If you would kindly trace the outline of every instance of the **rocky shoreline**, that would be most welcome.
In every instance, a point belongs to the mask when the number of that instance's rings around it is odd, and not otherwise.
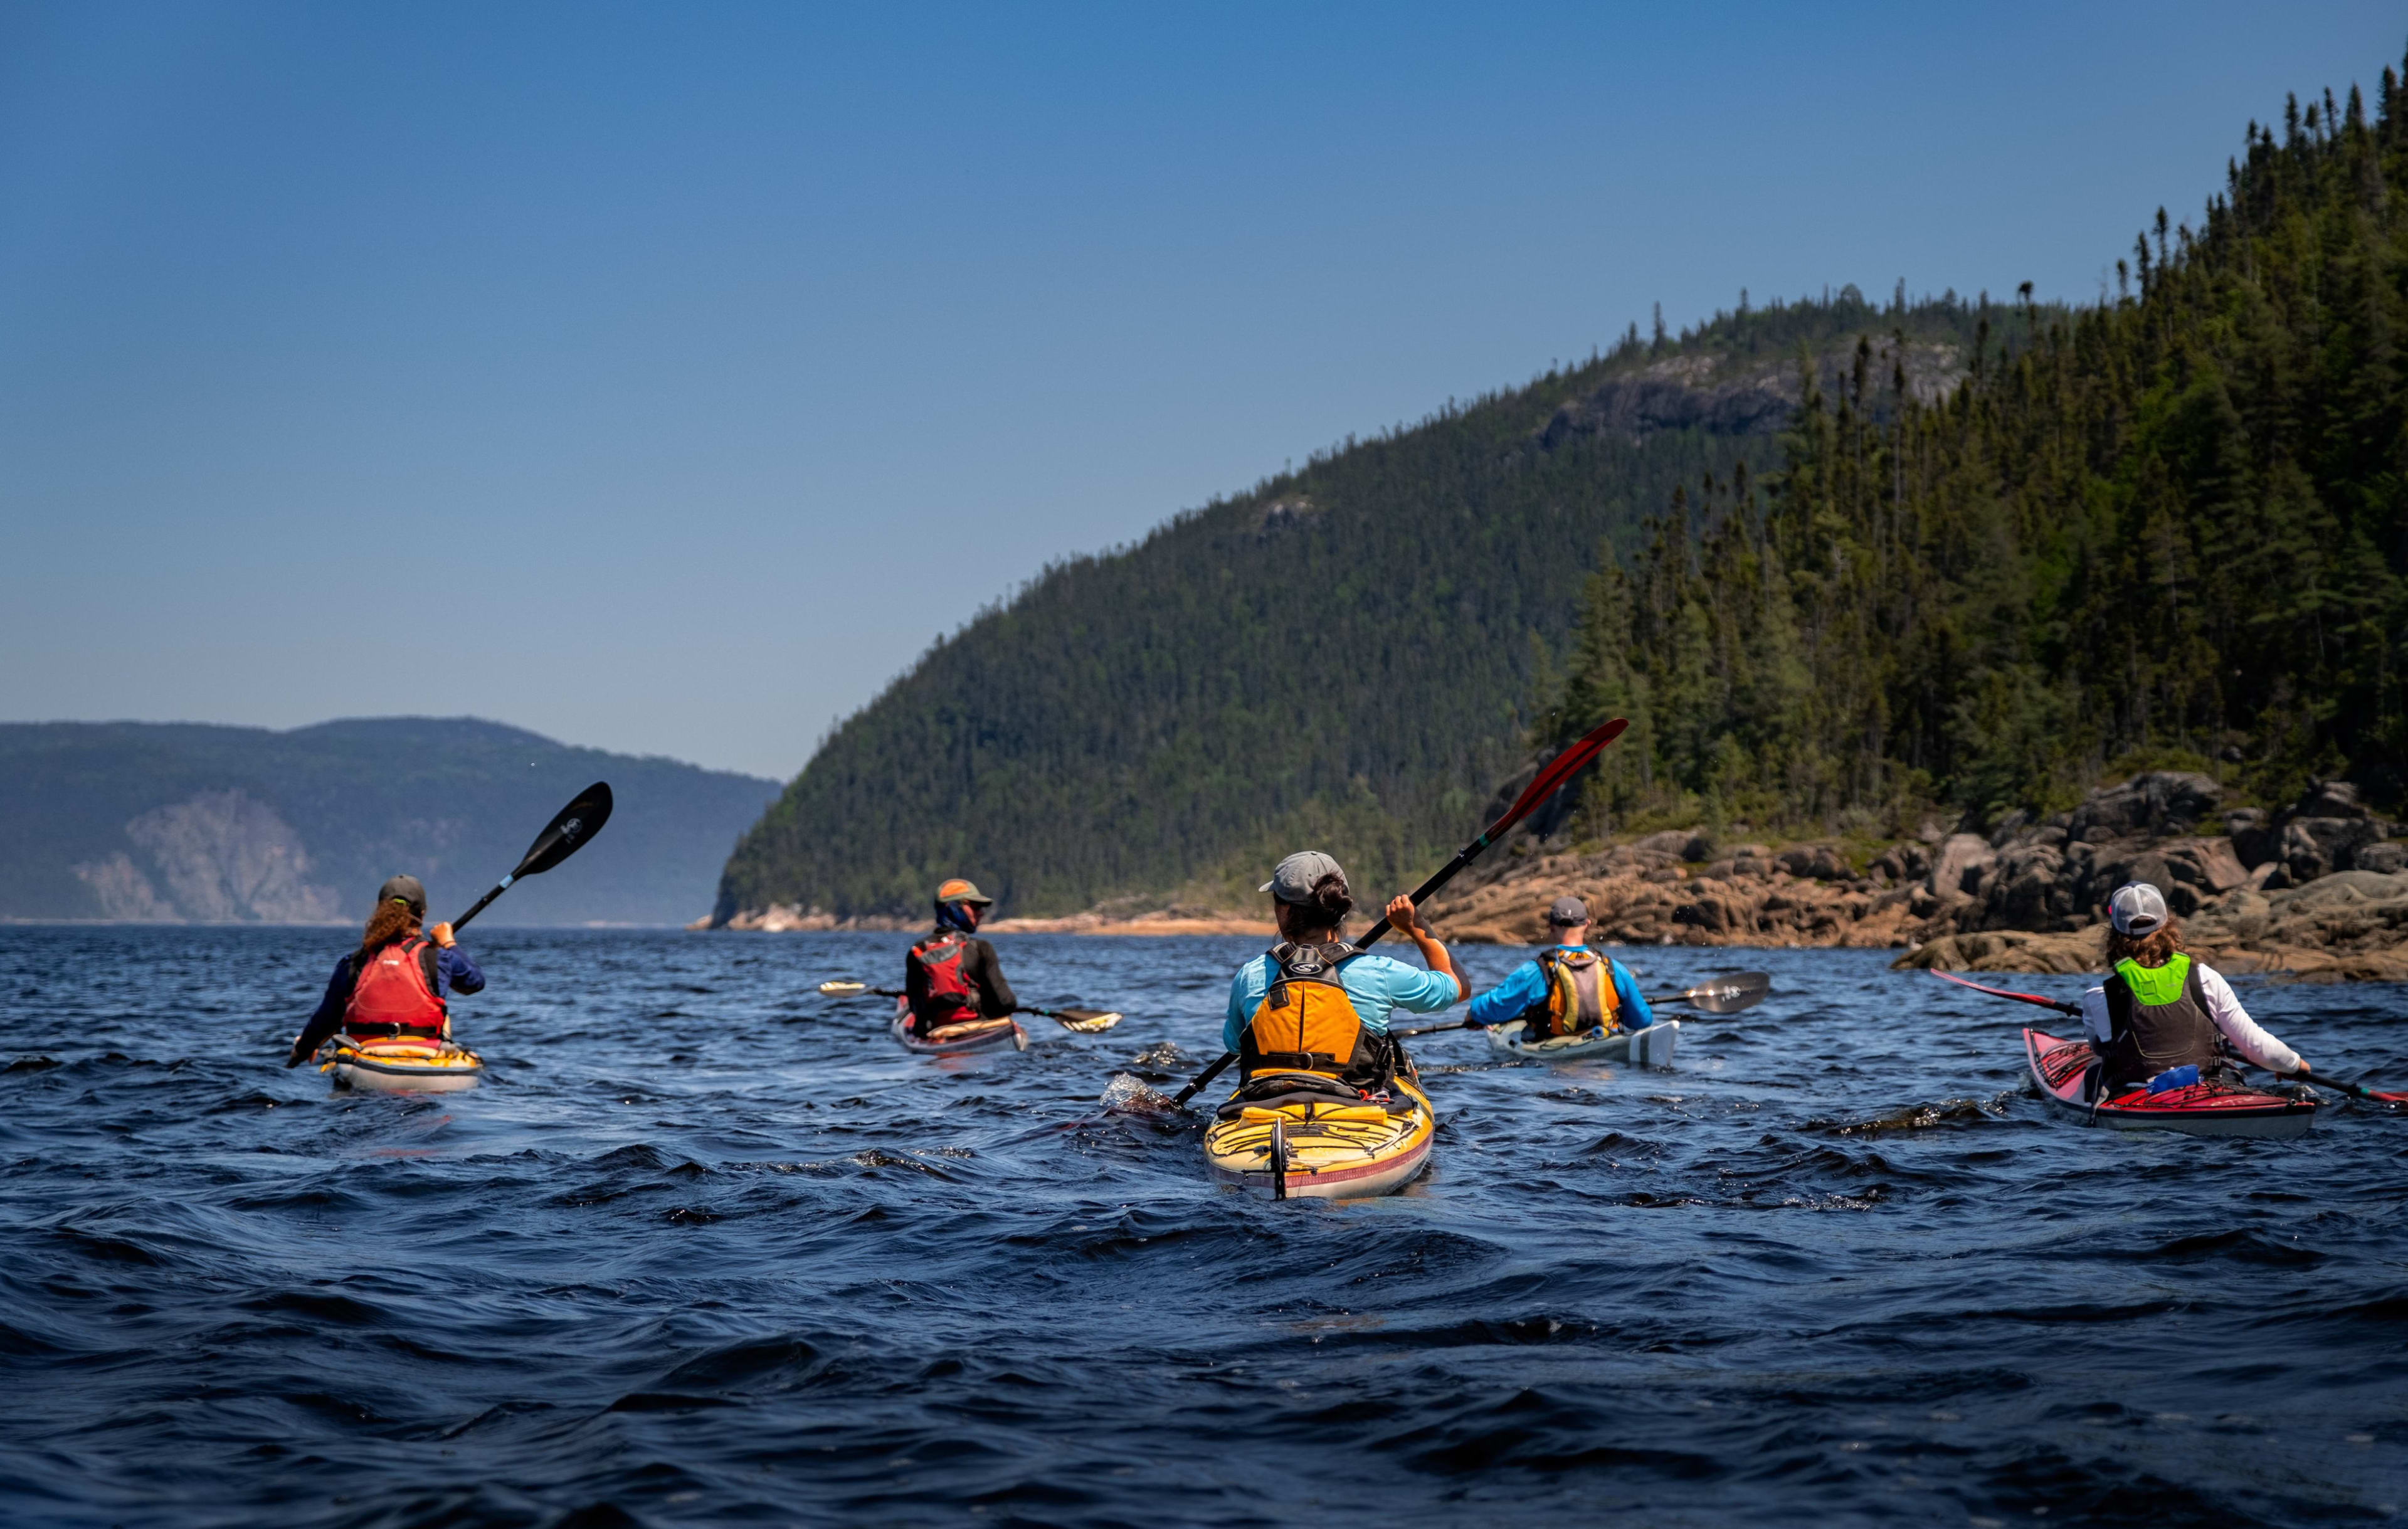
[[[2400,827],[2373,816],[2345,782],[2318,783],[2284,811],[2216,810],[2223,787],[2205,774],[2158,771],[2097,791],[2075,811],[2036,822],[2014,813],[1989,835],[1926,829],[1919,838],[1890,844],[1857,860],[1839,843],[1719,844],[1702,829],[1670,830],[1581,853],[1519,853],[1479,882],[1436,899],[1431,922],[1446,939],[1532,944],[1543,938],[1542,908],[1558,894],[1582,896],[1598,920],[1597,938],[1626,945],[1901,947],[1898,964],[1959,970],[2073,973],[2100,968],[2106,898],[2125,881],[2149,880],[2166,891],[2192,949],[2222,969],[2329,980],[2408,978],[2408,845],[2394,841]]]
[[[1557,895],[1581,896],[1596,917],[1595,939],[1612,945],[1898,948],[1899,967],[2074,974],[2100,967],[2107,896],[2130,879],[2157,884],[2183,922],[2187,946],[2223,970],[2315,980],[2408,980],[2408,844],[2344,782],[2320,782],[2283,811],[2219,807],[2224,789],[2206,774],[2156,771],[2096,791],[2075,811],[2037,821],[2014,813],[1986,835],[1928,824],[1916,838],[1878,846],[1829,841],[1723,844],[1702,828],[1659,831],[1617,844],[1553,852],[1526,836],[1440,894],[1426,913],[1442,939],[1518,945],[1544,941],[1543,909]],[[1125,900],[1067,917],[996,919],[989,933],[1273,935],[1258,912]],[[784,905],[738,914],[722,927],[738,930],[920,930],[921,918],[853,917]]]

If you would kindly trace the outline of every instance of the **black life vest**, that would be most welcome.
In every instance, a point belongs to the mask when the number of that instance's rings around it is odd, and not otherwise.
[[[447,1032],[448,1008],[436,988],[437,947],[420,935],[390,942],[372,953],[356,953],[351,959],[354,980],[342,1019],[342,1031],[354,1041],[410,1039],[437,1045]]]
[[[2195,1064],[2206,1071],[2220,1063],[2222,1036],[2210,1016],[2197,964],[2186,954],[2177,953],[2161,968],[2143,968],[2128,959],[2119,962],[2102,985],[2111,1034],[2102,1049],[2102,1086],[2112,1089],[2143,1084],[2168,1069]]]
[[[1524,1040],[1529,1042],[1615,1028],[1619,1022],[1619,995],[1612,982],[1609,963],[1593,950],[1556,947],[1543,952],[1536,959],[1546,983],[1546,995],[1518,1017],[1525,1022]]]
[[[958,931],[940,930],[912,945],[908,960],[918,968],[924,979],[925,998],[913,1003],[915,1028],[924,1033],[943,1026],[977,1019],[983,1015],[983,992],[977,981],[964,971],[963,962],[971,946]]]
[[[1276,1074],[1312,1074],[1356,1088],[1383,1088],[1388,1079],[1387,1053],[1379,1037],[1367,1031],[1338,974],[1340,960],[1359,953],[1355,946],[1340,942],[1314,945],[1283,942],[1268,950],[1272,981],[1240,1039],[1240,1080]]]

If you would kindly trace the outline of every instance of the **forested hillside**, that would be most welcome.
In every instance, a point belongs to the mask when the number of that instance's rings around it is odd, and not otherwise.
[[[1934,801],[1984,816],[2066,807],[2104,774],[2151,763],[2212,769],[2264,801],[2286,801],[2310,776],[2350,774],[2383,803],[2398,802],[2408,732],[2408,102],[2386,68],[2371,123],[2358,91],[2287,109],[2279,131],[2252,124],[2224,186],[2194,222],[2158,211],[2117,267],[2119,294],[2071,315],[2024,310],[1994,315],[1967,387],[1940,401],[1921,399],[1892,372],[1892,341],[1876,331],[1839,385],[1813,378],[1774,479],[1670,497],[1639,555],[1593,578],[1560,709],[1541,731],[1566,737],[1600,716],[1627,713],[1635,724],[1586,798],[1590,831],[1678,820],[1894,832]],[[2026,347],[2000,363],[2001,335]]]
[[[1642,522],[1680,485],[1737,480],[1777,460],[1776,437],[1798,411],[1800,351],[1823,358],[1824,386],[1838,386],[1860,334],[1900,335],[1907,395],[1938,400],[1966,373],[1976,335],[2009,316],[1981,300],[1869,303],[1853,287],[1817,300],[1741,309],[1681,337],[1628,333],[1610,353],[1331,452],[1240,495],[1175,517],[1133,547],[1062,564],[938,644],[879,699],[837,729],[727,863],[716,916],[784,904],[845,916],[912,913],[943,875],[970,874],[1016,914],[1068,913],[1118,896],[1227,895],[1281,851],[1307,842],[1333,847],[1369,886],[1393,885],[1469,835],[1498,778],[1518,764],[1574,620],[1601,541],[1635,552]]]
[[[0,918],[213,922],[322,922],[364,919],[380,881],[398,870],[422,877],[437,916],[460,910],[513,866],[532,837],[573,793],[598,778],[612,783],[617,803],[609,828],[570,866],[516,887],[484,917],[493,924],[682,923],[708,908],[722,855],[776,791],[773,782],[666,760],[566,746],[521,729],[477,719],[400,718],[342,720],[287,731],[189,724],[0,723]]]

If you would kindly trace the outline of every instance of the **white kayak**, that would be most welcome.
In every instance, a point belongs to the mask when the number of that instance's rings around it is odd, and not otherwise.
[[[1025,1051],[1029,1044],[1025,1029],[1009,1017],[939,1026],[924,1036],[914,1032],[909,1012],[896,1015],[889,1029],[895,1039],[908,1050],[919,1054],[950,1055],[1007,1048]]]
[[[332,1044],[332,1056],[322,1064],[322,1071],[331,1070],[336,1087],[360,1090],[399,1092],[444,1092],[463,1090],[476,1086],[485,1067],[478,1055],[447,1041],[432,1046],[418,1042],[373,1041],[357,1044],[340,1040]]]
[[[1598,1030],[1531,1043],[1523,1040],[1526,1022],[1517,1019],[1505,1024],[1484,1027],[1491,1051],[1498,1057],[1546,1061],[1588,1060],[1623,1062],[1634,1065],[1669,1068],[1673,1065],[1681,1022],[1670,1019],[1639,1031]]]

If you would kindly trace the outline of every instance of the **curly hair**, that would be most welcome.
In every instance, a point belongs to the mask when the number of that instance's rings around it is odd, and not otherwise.
[[[372,955],[387,944],[417,928],[421,920],[408,905],[397,899],[389,899],[380,903],[366,923],[360,949],[363,958]]]
[[[2125,935],[2110,927],[2106,944],[2106,963],[2111,968],[2129,958],[2142,967],[2154,969],[2164,965],[2175,953],[2184,949],[2179,923],[2170,919],[2166,924],[2143,936]]]

